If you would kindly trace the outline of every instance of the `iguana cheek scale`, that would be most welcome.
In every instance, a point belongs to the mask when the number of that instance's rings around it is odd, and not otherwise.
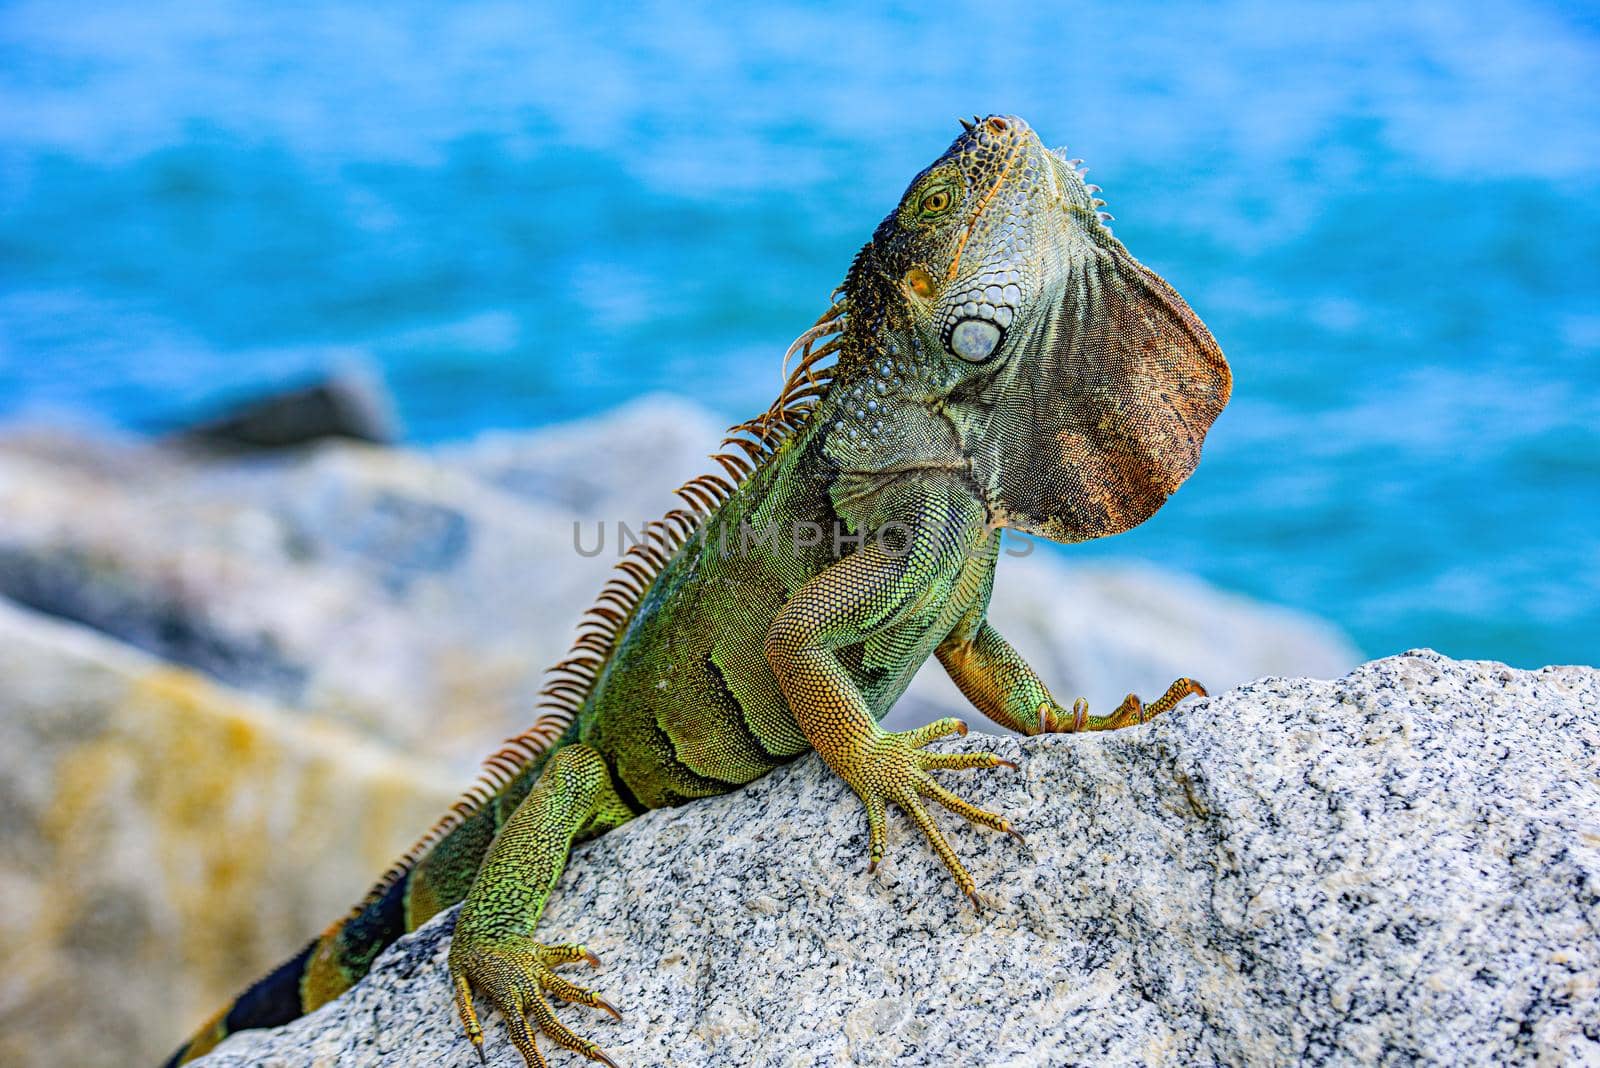
[[[545,1065],[536,1035],[604,1064],[611,1059],[556,1017],[555,1002],[617,1010],[555,971],[562,963],[597,961],[584,945],[537,940],[536,923],[575,842],[604,833],[647,810],[730,791],[814,748],[864,802],[869,870],[883,855],[888,807],[903,810],[976,905],[978,890],[929,810],[929,802],[991,829],[1016,833],[1006,817],[971,806],[932,773],[1007,765],[992,753],[931,752],[929,742],[967,729],[955,718],[894,734],[878,723],[931,655],[982,714],[1020,733],[1111,729],[1142,722],[1202,688],[1183,678],[1148,706],[1131,695],[1108,716],[1091,715],[1082,699],[1063,709],[1022,656],[986,620],[1002,526],[1070,542],[1123,531],[1150,516],[1195,468],[1205,434],[1230,397],[1231,373],[1213,338],[1180,297],[1114,238],[1082,173],[1015,116],[976,120],[920,175],[856,257],[830,308],[789,350],[794,365],[771,408],[729,432],[717,468],[679,488],[684,505],[649,526],[581,622],[570,655],[551,669],[539,719],[487,760],[482,778],[345,918],[230,1005],[176,1054],[173,1063],[197,1057],[234,1030],[282,1024],[336,997],[364,975],[380,950],[445,908],[463,903],[447,960],[464,1031],[482,1056],[479,1003],[496,1008],[529,1066]]]

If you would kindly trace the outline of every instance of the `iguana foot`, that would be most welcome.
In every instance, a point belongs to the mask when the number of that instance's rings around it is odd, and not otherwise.
[[[555,966],[582,960],[597,970],[600,960],[581,943],[546,945],[528,939],[506,945],[492,946],[482,943],[452,943],[449,959],[456,1006],[470,1041],[484,1062],[483,1035],[473,1002],[473,989],[481,991],[504,1017],[511,1040],[531,1068],[548,1068],[528,1021],[530,1014],[538,1030],[559,1045],[612,1068],[618,1068],[596,1043],[579,1037],[559,1021],[546,995],[571,1003],[602,1009],[620,1021],[622,1015],[607,1001],[555,973]]]
[[[1175,706],[1188,696],[1207,696],[1207,691],[1197,682],[1188,678],[1180,678],[1172,683],[1161,697],[1147,705],[1131,692],[1109,716],[1094,716],[1089,714],[1087,700],[1078,698],[1069,712],[1052,702],[1042,705],[1039,710],[1040,733],[1112,730],[1144,723]]]
[[[971,822],[1022,838],[1007,818],[973,806],[938,783],[929,775],[930,771],[1004,767],[1015,769],[1017,765],[990,752],[968,753],[927,752],[921,748],[936,739],[950,734],[965,735],[968,729],[962,721],[948,717],[914,730],[896,733],[876,732],[843,776],[865,803],[869,822],[870,854],[869,872],[874,871],[886,847],[886,805],[893,803],[902,809],[926,836],[939,857],[954,876],[962,893],[979,907],[975,884],[922,801],[929,798]]]

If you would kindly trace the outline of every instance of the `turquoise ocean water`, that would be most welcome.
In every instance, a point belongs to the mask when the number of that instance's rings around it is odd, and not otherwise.
[[[415,441],[579,417],[648,391],[672,389],[740,418],[771,399],[785,343],[816,316],[854,252],[912,175],[950,141],[958,114],[1015,111],[1090,163],[1131,250],[1170,279],[1213,328],[1235,366],[1236,392],[1190,484],[1143,529],[1070,551],[1081,556],[1143,558],[1334,619],[1373,656],[1417,645],[1522,664],[1600,660],[1600,26],[1593,8],[1537,4],[1141,5],[730,5],[691,13],[682,5],[282,5],[151,1],[123,6],[17,2],[0,7],[0,419],[65,419],[155,430],[356,357],[382,367]]]

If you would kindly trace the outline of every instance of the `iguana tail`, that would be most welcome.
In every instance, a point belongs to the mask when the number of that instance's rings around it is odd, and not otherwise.
[[[551,723],[544,721],[510,741],[486,762],[482,777],[421,840],[382,877],[358,906],[294,956],[254,984],[199,1029],[163,1066],[173,1068],[205,1055],[227,1037],[242,1030],[281,1026],[338,997],[363,977],[382,950],[465,897],[498,830],[526,796],[552,752],[567,740],[568,723],[559,724],[560,739],[552,740]]]

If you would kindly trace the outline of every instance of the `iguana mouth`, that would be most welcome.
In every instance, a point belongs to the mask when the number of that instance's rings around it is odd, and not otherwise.
[[[965,295],[964,301],[949,311],[941,332],[941,340],[947,351],[971,363],[985,363],[1001,350],[1021,297],[1014,272],[1006,271],[977,279]],[[1033,136],[1031,128],[1021,119],[992,116],[981,122],[985,132],[1004,137],[1010,142],[998,175],[979,200],[960,238],[946,276],[948,282],[958,277],[964,251],[984,213],[1015,172],[1017,162]],[[970,134],[977,131],[979,124],[962,122]]]
[[[966,245],[984,211],[1007,181],[1027,139],[1026,135],[1031,132],[1026,124],[1020,120],[1009,120],[996,116],[992,116],[984,122],[987,128],[997,133],[1008,133],[1012,143],[1005,162],[998,177],[980,200],[972,215],[958,244],[946,277],[947,282],[957,277]]]

